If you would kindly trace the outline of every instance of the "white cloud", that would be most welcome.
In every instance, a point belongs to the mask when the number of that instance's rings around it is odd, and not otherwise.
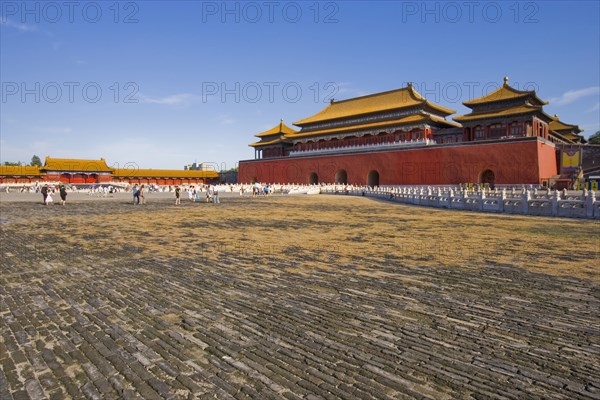
[[[597,102],[593,107],[588,110],[589,112],[593,112],[598,111],[600,110],[600,102]]]
[[[218,119],[221,125],[231,125],[235,123],[236,121],[228,115],[224,114],[220,114],[222,115],[219,115]]]
[[[33,25],[30,24],[20,23],[13,21],[7,18],[0,18],[0,25],[3,26],[13,28],[18,30],[22,32],[29,32],[36,31],[37,27]]]
[[[321,85],[321,90],[324,100],[328,100],[332,97],[336,100],[339,96],[339,100],[363,96],[369,94],[369,93],[363,90],[355,88],[352,83],[346,82],[329,82]]]
[[[572,103],[584,97],[595,95],[600,95],[600,86],[593,86],[587,88],[575,90],[571,90],[564,93],[560,96],[549,100],[550,104],[557,105],[564,105]]]
[[[580,128],[585,132],[582,134],[584,137],[588,137],[596,132],[600,130],[600,124],[596,123],[592,123],[588,124],[584,124],[580,125]]]
[[[186,93],[177,94],[163,97],[151,97],[140,94],[140,99],[142,103],[154,104],[167,105],[178,105],[189,104],[196,96],[192,94]]]
[[[32,126],[30,129],[36,133],[52,135],[63,134],[68,134],[72,133],[72,129],[69,127],[62,127],[42,126]]]

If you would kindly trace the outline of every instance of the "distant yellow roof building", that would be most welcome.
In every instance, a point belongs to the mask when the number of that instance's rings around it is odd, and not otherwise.
[[[57,181],[72,184],[108,184],[112,181],[136,183],[140,182],[162,184],[200,183],[220,178],[219,172],[212,170],[179,170],[157,169],[121,168],[110,168],[102,157],[98,160],[55,158],[47,156],[43,167],[30,166],[0,166],[0,183],[6,182],[11,183],[30,183],[36,181]]]
[[[106,161],[102,158],[99,160],[73,159],[59,158],[53,158],[46,156],[44,166],[40,168],[41,170],[52,171],[68,171],[91,172],[111,172],[112,170],[106,163]]]
[[[29,176],[36,177],[41,175],[40,168],[36,166],[0,166],[0,175],[9,176]]]

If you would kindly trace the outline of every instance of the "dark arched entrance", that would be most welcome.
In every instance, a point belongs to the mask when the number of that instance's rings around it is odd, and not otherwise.
[[[491,188],[494,188],[495,182],[495,175],[493,171],[489,169],[487,169],[482,172],[480,176],[480,183],[484,184],[488,183]]]
[[[314,185],[319,184],[318,177],[317,173],[314,172],[310,174],[309,179],[309,184]]]
[[[336,177],[335,182],[338,184],[347,184],[347,172],[344,170],[340,170],[336,173]]]
[[[379,173],[375,170],[373,170],[368,173],[367,182],[368,186],[375,187],[379,186]]]

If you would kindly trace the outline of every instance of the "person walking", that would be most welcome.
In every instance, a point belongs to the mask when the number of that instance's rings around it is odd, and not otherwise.
[[[47,184],[45,184],[41,189],[41,193],[43,197],[43,204],[46,205],[47,205],[47,197],[49,192],[49,188]]]
[[[142,184],[138,192],[138,204],[146,204],[145,199],[145,188]]]
[[[49,190],[47,193],[46,199],[45,202],[46,205],[53,203],[52,192]]]
[[[220,204],[219,194],[219,190],[217,186],[214,186],[213,189],[213,203],[216,204]]]
[[[59,185],[59,192],[61,200],[61,205],[65,206],[67,194],[66,188],[64,184],[60,184],[62,185]]]
[[[135,184],[132,189],[133,197],[133,204],[139,204],[139,196],[137,184]]]
[[[180,205],[180,194],[181,190],[179,186],[176,186],[175,191],[175,195],[176,199],[175,203],[176,205]]]

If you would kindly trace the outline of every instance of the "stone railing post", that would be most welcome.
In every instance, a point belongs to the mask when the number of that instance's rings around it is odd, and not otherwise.
[[[554,194],[552,198],[552,214],[553,216],[557,216],[558,214],[559,206],[559,202],[561,198],[558,190],[555,190]]]
[[[524,214],[528,214],[529,208],[529,200],[531,200],[531,194],[529,190],[524,190],[522,194],[522,210]]]
[[[503,212],[504,212],[504,206],[507,195],[506,190],[504,187],[501,192],[498,207],[498,211]]]
[[[586,217],[590,218],[595,217],[594,213],[595,205],[596,200],[594,191],[589,191],[586,200],[585,209],[586,207]]]
[[[485,188],[480,192],[479,199],[479,210],[483,210],[484,206],[484,202],[486,198]]]

